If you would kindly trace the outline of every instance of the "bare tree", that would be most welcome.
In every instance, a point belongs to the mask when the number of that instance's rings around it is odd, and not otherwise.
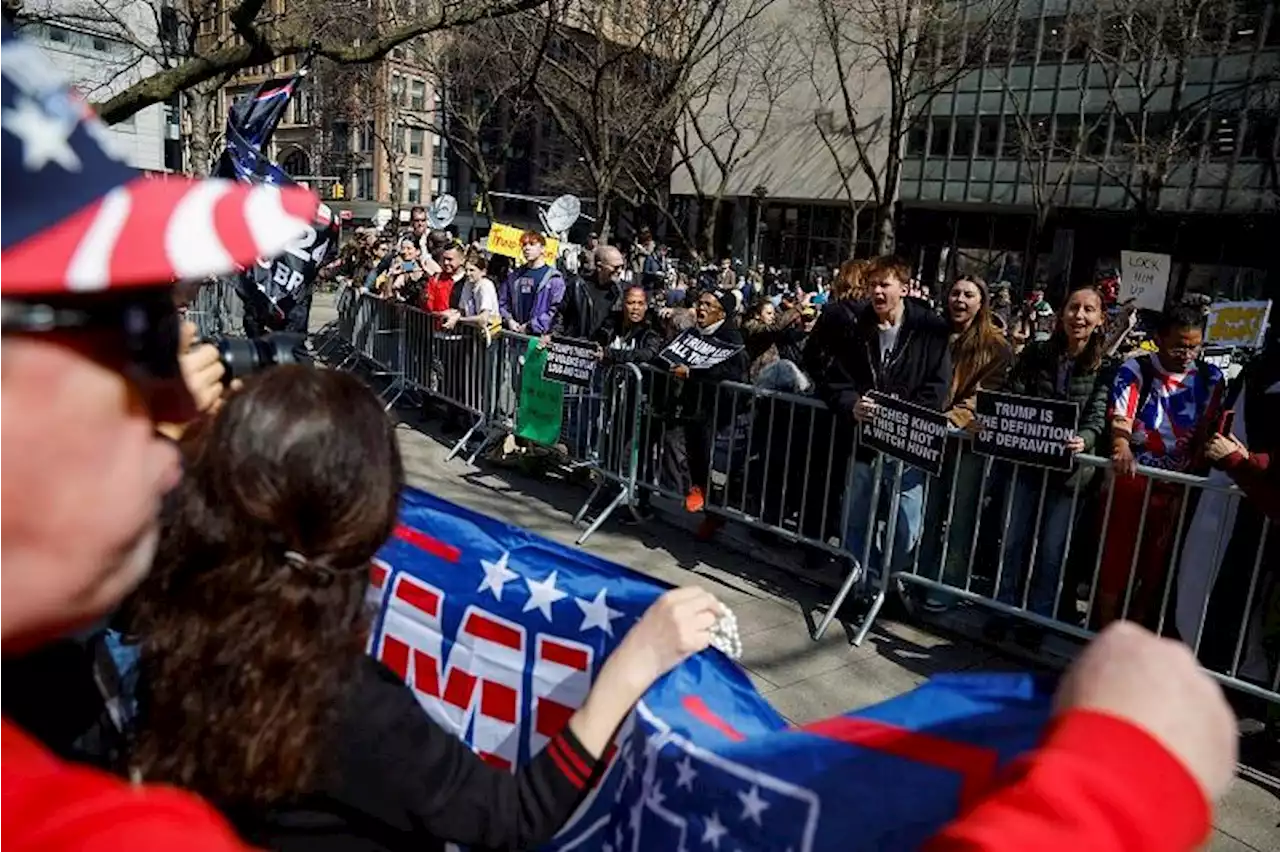
[[[218,77],[269,63],[279,58],[313,53],[339,64],[359,64],[377,61],[396,48],[419,37],[542,6],[547,0],[340,0],[281,4],[279,13],[267,0],[103,0],[72,2],[35,0],[19,9],[19,19],[55,22],[90,28],[131,45],[136,51],[133,68],[142,56],[153,60],[157,67],[95,105],[106,123],[116,123],[148,106],[169,100],[172,96]],[[153,18],[161,39],[147,39],[138,27],[139,16]],[[224,16],[231,26],[225,38],[220,23]],[[364,24],[353,37],[352,21]]]
[[[1017,0],[809,0],[806,11],[814,26],[811,30],[799,30],[798,48],[811,58],[809,75],[819,102],[813,124],[833,159],[856,225],[858,213],[868,204],[873,208],[876,252],[891,253],[896,243],[895,222],[907,133],[914,117],[926,114],[935,97],[951,88],[984,54],[993,37],[1006,30]]]
[[[477,186],[479,200],[486,211],[494,211],[492,195],[513,155],[513,141],[526,130],[538,104],[530,89],[550,40],[550,18],[526,12],[510,18],[484,21],[453,31],[433,42],[419,39],[414,48],[419,65],[435,78],[439,101],[426,117],[425,127],[448,142],[451,152],[467,166]],[[541,26],[541,36],[529,40],[527,34]]]
[[[775,141],[771,135],[783,98],[801,78],[804,70],[794,51],[778,48],[790,42],[785,20],[758,20],[759,25],[736,28],[730,36],[715,46],[696,73],[674,129],[675,168],[686,172],[702,217],[698,246],[709,255],[714,252],[714,235],[720,207],[738,170],[760,150]]]
[[[1025,88],[1017,89],[1005,75],[1000,78],[1011,114],[1004,127],[1004,143],[1021,161],[1020,182],[1030,187],[1034,215],[1028,236],[1024,268],[1028,275],[1035,275],[1040,247],[1056,210],[1065,199],[1065,191],[1074,172],[1087,157],[1101,134],[1105,134],[1110,111],[1090,112],[1088,96],[1089,64],[1084,64],[1079,70],[1077,80],[1077,109],[1075,113],[1059,113],[1055,115],[1032,114],[1027,107],[1029,95]]]
[[[612,226],[612,205],[625,181],[628,164],[646,156],[653,163],[670,143],[674,119],[684,108],[695,69],[741,27],[759,15],[773,0],[645,0],[624,4],[600,0],[582,0],[549,5],[543,14],[551,18],[551,41],[531,89],[548,112],[587,179],[595,206],[599,236],[606,241]],[[526,31],[528,40],[539,38],[537,31]]]
[[[1113,117],[1109,156],[1089,158],[1114,185],[1121,187],[1135,210],[1139,234],[1147,220],[1162,208],[1167,187],[1176,173],[1211,155],[1218,140],[1211,138],[1210,119],[1220,114],[1232,129],[1242,111],[1266,101],[1278,77],[1273,69],[1238,81],[1213,86],[1204,94],[1188,85],[1191,65],[1215,54],[1228,34],[1239,4],[1228,0],[1100,0],[1081,13],[1080,29],[1092,32],[1088,50],[1091,61],[1100,71]],[[1236,141],[1233,133],[1221,144],[1233,149]]]

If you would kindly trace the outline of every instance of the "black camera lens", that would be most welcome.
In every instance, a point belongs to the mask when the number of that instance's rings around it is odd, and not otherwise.
[[[223,338],[216,343],[225,370],[223,378],[225,384],[234,380],[277,365],[308,363],[310,359],[305,348],[306,335],[293,333],[275,333],[257,338]]]

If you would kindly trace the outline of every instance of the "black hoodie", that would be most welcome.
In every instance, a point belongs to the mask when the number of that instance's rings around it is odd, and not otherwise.
[[[873,390],[941,412],[947,402],[951,379],[948,323],[923,302],[905,298],[902,323],[895,346],[885,363],[881,363],[876,313],[870,301],[841,301],[827,307],[806,348],[806,367],[811,358],[814,362],[811,372],[818,381],[817,393],[835,413],[850,414],[859,396]]]

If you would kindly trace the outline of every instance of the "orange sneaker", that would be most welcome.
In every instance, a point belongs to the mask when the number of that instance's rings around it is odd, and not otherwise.
[[[694,486],[688,492],[684,500],[684,505],[687,512],[694,513],[700,512],[703,508],[705,504],[704,493],[700,487]]]

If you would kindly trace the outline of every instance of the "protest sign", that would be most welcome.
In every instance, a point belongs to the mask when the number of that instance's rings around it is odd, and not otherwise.
[[[691,328],[678,335],[658,356],[672,366],[683,365],[692,370],[705,369],[725,361],[744,347],[740,345],[731,345],[709,336],[704,336]]]
[[[1210,345],[1225,347],[1262,348],[1271,306],[1270,300],[1260,301],[1216,302],[1210,306],[1203,342]]]
[[[1121,276],[1117,299],[1122,303],[1131,299],[1138,308],[1160,311],[1164,307],[1171,267],[1171,256],[1167,254],[1131,251],[1121,251]]]
[[[563,385],[542,378],[547,356],[546,350],[537,347],[538,340],[530,340],[524,361],[516,420],[515,436],[548,446],[556,444],[560,437],[563,413]]]
[[[862,423],[861,440],[865,445],[936,476],[941,473],[948,426],[947,418],[939,412],[875,392],[867,394],[879,406],[875,416]]]
[[[553,338],[546,348],[546,359],[542,374],[544,380],[588,389],[598,362],[595,356],[596,345],[567,338]]]
[[[520,244],[520,238],[525,231],[519,228],[494,222],[490,228],[487,239],[486,248],[491,253],[513,258],[523,263],[524,259]],[[551,237],[546,237],[545,246],[545,255],[550,262],[558,257],[559,247],[559,240]]]
[[[1078,407],[1076,403],[1002,393],[978,392],[976,403],[976,414],[984,429],[974,440],[974,452],[1020,463],[1066,471],[1073,467],[1072,455],[1065,443],[1076,434]]]

